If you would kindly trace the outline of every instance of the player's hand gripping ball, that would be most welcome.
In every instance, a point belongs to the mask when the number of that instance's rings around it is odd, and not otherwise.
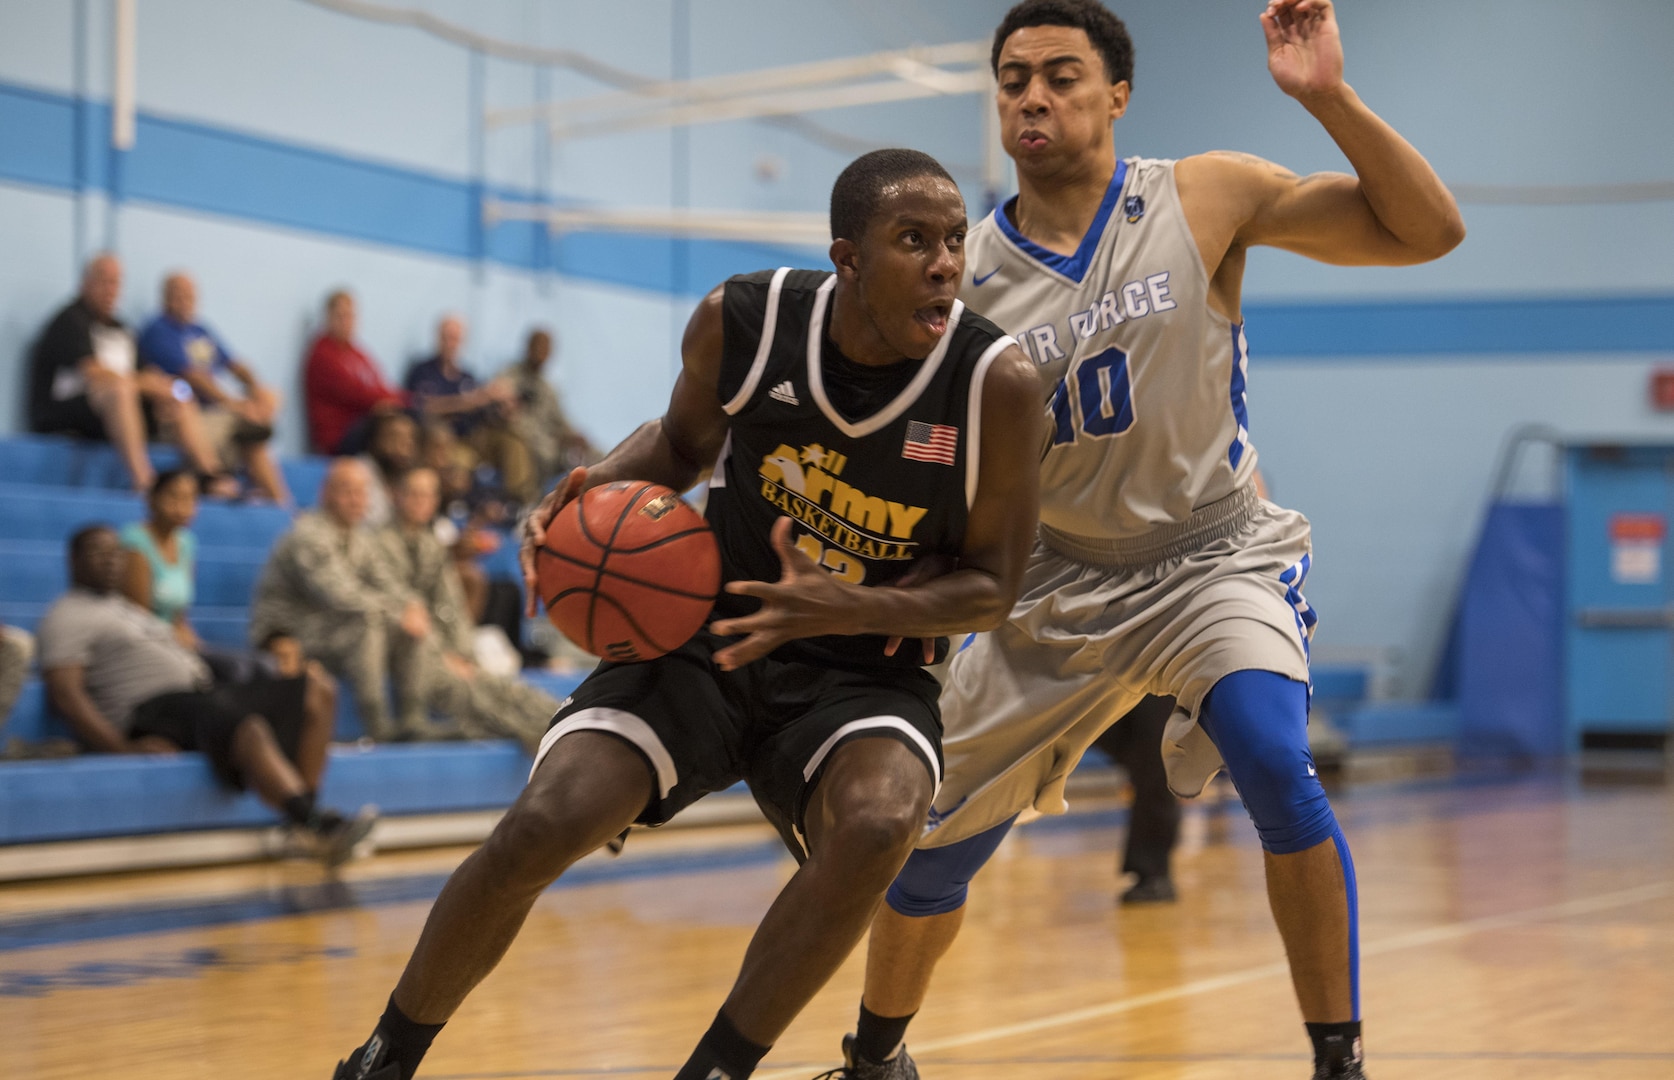
[[[539,589],[551,621],[571,640],[590,653],[612,661],[630,662],[654,659],[686,643],[707,622],[720,585],[720,559],[716,541],[705,519],[671,490],[658,484],[628,481],[596,486],[567,504],[553,520],[534,558]]]

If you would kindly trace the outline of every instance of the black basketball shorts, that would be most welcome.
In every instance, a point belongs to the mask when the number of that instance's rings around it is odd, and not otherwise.
[[[218,779],[229,789],[244,790],[246,786],[234,760],[233,743],[236,729],[250,714],[266,718],[286,759],[296,762],[305,716],[306,676],[276,679],[259,676],[247,682],[216,687],[210,690],[171,693],[148,699],[135,709],[130,730],[131,736],[154,735],[165,738],[183,750],[203,752]]]
[[[730,673],[713,665],[711,656],[728,642],[703,631],[682,647],[656,660],[625,664],[603,661],[562,706],[536,752],[535,769],[561,738],[580,730],[605,731],[633,745],[645,758],[655,779],[656,793],[638,820],[643,825],[661,825],[703,796],[745,779],[760,804],[796,852],[806,802],[833,750],[854,739],[872,737],[895,738],[920,757],[936,788],[942,779],[941,732],[937,680],[922,669],[858,672],[767,657]]]

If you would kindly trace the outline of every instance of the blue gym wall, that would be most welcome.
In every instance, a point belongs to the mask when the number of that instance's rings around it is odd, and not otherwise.
[[[413,29],[366,23],[300,0],[139,0],[139,142],[118,161],[108,151],[111,4],[106,0],[0,0],[0,430],[19,429],[26,345],[72,289],[83,257],[112,245],[129,268],[122,311],[135,320],[151,312],[160,275],[181,266],[198,275],[205,317],[294,400],[298,362],[326,290],[347,284],[361,296],[362,337],[393,377],[427,347],[437,314],[458,309],[472,320],[471,363],[481,371],[507,362],[530,324],[552,325],[563,342],[556,378],[584,427],[608,444],[658,408],[673,374],[673,342],[695,295],[729,272],[820,253],[581,234],[550,243],[529,225],[479,229],[472,208],[481,185],[517,198],[628,205],[818,210],[853,141],[915,144],[948,162],[976,205],[979,122],[974,98],[818,113],[823,140],[757,122],[549,144],[530,127],[480,133],[478,110],[604,92],[592,79],[483,57]],[[1674,201],[1614,205],[1464,206],[1470,238],[1439,264],[1398,270],[1329,268],[1267,250],[1252,255],[1247,279],[1253,434],[1276,496],[1315,520],[1317,558],[1308,593],[1323,613],[1320,656],[1378,649],[1395,656],[1398,693],[1421,694],[1481,510],[1496,447],[1513,425],[1538,420],[1577,433],[1674,437],[1674,421],[1646,406],[1649,371],[1674,353]],[[1475,0],[1341,5],[1350,82],[1456,185],[1608,184],[1674,180],[1674,6],[1658,0]],[[708,75],[896,47],[986,37],[1005,1],[867,0],[815,4],[765,0],[638,0],[624,5],[552,0],[396,0],[502,40],[574,49],[644,77]],[[1173,157],[1216,146],[1256,152],[1302,171],[1344,166],[1328,137],[1267,80],[1256,5],[1235,0],[1118,3],[1138,44],[1135,101],[1116,131],[1122,153]],[[300,447],[300,410],[292,409],[281,434],[288,449]]]

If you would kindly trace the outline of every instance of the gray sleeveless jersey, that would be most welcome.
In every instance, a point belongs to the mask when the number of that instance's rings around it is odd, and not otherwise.
[[[1001,209],[985,217],[968,234],[961,300],[1014,336],[1040,366],[1050,388],[1050,434],[1041,469],[1041,521],[1052,530],[1095,540],[1125,540],[1186,519],[1194,509],[1228,496],[1252,479],[1257,455],[1248,440],[1245,398],[1246,352],[1242,329],[1209,308],[1207,272],[1180,205],[1171,161],[1134,158],[1121,161],[1097,216],[1076,254],[1066,256],[1043,249],[1020,234]]]

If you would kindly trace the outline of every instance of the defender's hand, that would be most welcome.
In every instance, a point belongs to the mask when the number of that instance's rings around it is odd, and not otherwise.
[[[525,615],[532,618],[538,613],[538,589],[535,553],[544,542],[550,524],[565,505],[580,495],[585,485],[587,470],[581,466],[573,469],[558,484],[525,518],[521,532],[519,558],[526,600]]]
[[[919,585],[957,570],[957,559],[950,555],[934,554],[915,560],[906,572],[899,578],[882,587],[910,588]],[[924,664],[934,664],[935,639],[920,639]],[[890,636],[883,651],[886,656],[893,656],[906,639],[899,636]]]
[[[733,581],[724,587],[731,594],[757,597],[762,603],[761,609],[750,615],[711,623],[710,632],[724,636],[744,635],[744,639],[714,653],[714,661],[723,670],[734,670],[762,657],[788,641],[831,633],[841,633],[849,600],[846,589],[791,542],[792,519],[782,517],[774,524],[771,536],[783,570],[779,582]]]
[[[1336,90],[1343,84],[1343,54],[1338,27],[1331,0],[1272,0],[1260,18],[1267,42],[1269,70],[1280,89],[1294,98],[1302,99]]]

